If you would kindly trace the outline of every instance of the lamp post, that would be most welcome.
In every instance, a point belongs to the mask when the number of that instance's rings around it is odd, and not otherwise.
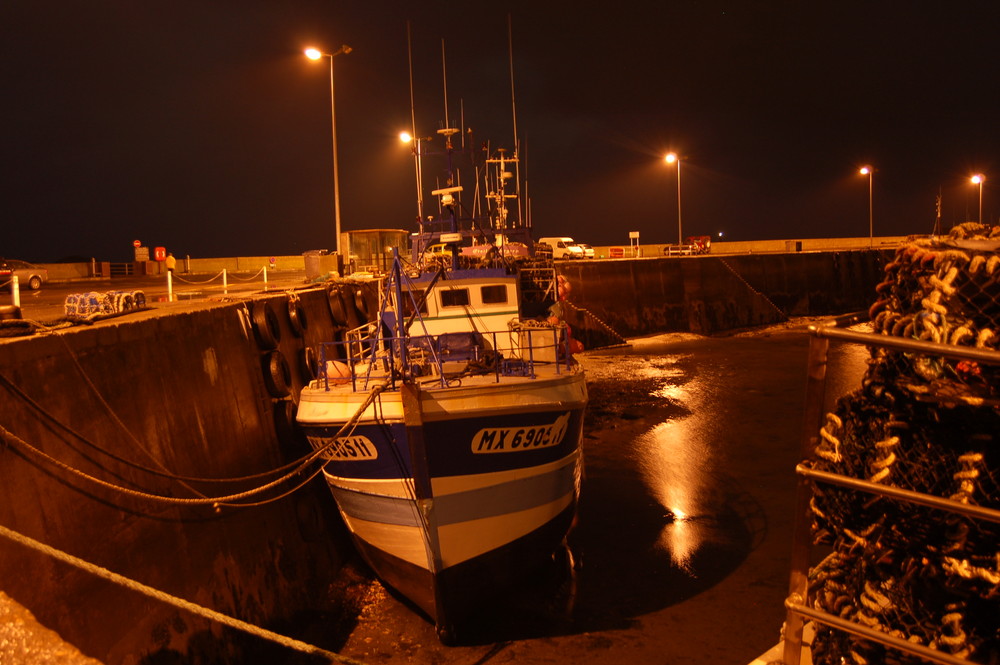
[[[678,245],[683,245],[682,232],[682,218],[681,195],[681,180],[680,170],[681,159],[676,153],[671,152],[666,155],[664,159],[666,163],[671,164],[676,163],[677,169],[677,204],[678,210],[677,214],[678,220]]]
[[[421,141],[426,139],[415,137],[404,131],[400,133],[399,138],[404,143],[412,143],[414,146],[413,150],[416,180],[418,215],[418,223],[422,225],[423,221],[422,179],[422,166],[421,159],[422,155],[421,148]]]
[[[859,174],[869,177],[868,178],[869,189],[868,196],[870,243],[871,248],[873,245],[873,178],[874,167],[867,165],[859,168]]]
[[[982,221],[982,194],[983,182],[985,181],[985,177],[982,173],[973,175],[970,179],[971,183],[978,185],[979,193],[979,209],[978,220],[981,225]]]
[[[323,57],[329,58],[330,70],[330,89],[331,111],[333,170],[334,198],[335,236],[334,248],[335,253],[339,254],[339,245],[341,230],[337,146],[335,106],[335,97],[333,59],[338,55],[351,53],[352,48],[347,45],[343,45],[332,53],[325,53],[315,48],[307,48],[304,55],[312,60],[318,60]]]

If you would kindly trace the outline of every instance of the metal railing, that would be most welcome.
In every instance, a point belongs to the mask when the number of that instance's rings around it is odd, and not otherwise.
[[[422,377],[439,382],[443,388],[456,379],[471,374],[485,375],[492,374],[497,382],[504,376],[522,376],[535,379],[537,367],[545,365],[554,366],[557,374],[570,369],[572,363],[565,323],[517,327],[505,331],[456,333],[402,337],[373,335],[377,324],[366,324],[346,333],[344,340],[322,343],[319,347],[319,359],[315,377],[328,391],[332,385],[350,383],[353,390],[368,390],[372,381],[387,381],[392,386],[403,376]],[[468,334],[470,343],[459,349],[450,347],[449,341]],[[334,369],[327,365],[334,362]]]
[[[849,476],[809,468],[808,461],[814,459],[821,435],[829,344],[830,339],[881,349],[901,352],[908,358],[923,356],[1000,366],[1000,352],[982,349],[934,343],[884,335],[859,333],[828,327],[811,328],[802,451],[801,458],[808,462],[795,467],[798,478],[793,533],[791,571],[788,596],[785,603],[787,612],[784,632],[783,665],[799,665],[802,659],[803,629],[808,621],[935,663],[946,665],[965,665],[973,661],[921,644],[911,635],[892,634],[810,606],[809,581],[812,540],[810,536],[811,503],[821,485],[837,487],[885,498],[892,501],[918,505],[976,520],[1000,523],[1000,511],[989,508]]]

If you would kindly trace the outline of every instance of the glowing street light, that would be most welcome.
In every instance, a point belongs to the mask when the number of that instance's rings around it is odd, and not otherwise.
[[[982,223],[982,191],[983,183],[986,179],[983,174],[979,173],[974,175],[970,179],[971,183],[977,185],[979,190],[979,212],[978,219],[979,223]]]
[[[335,109],[335,96],[334,79],[333,58],[338,55],[351,53],[352,48],[347,45],[343,45],[332,53],[325,53],[315,48],[307,48],[304,52],[307,58],[314,60],[318,60],[323,57],[329,57],[332,140],[333,170],[334,198],[335,233],[334,251],[339,254],[339,245],[341,230],[339,187]]]
[[[681,182],[680,167],[681,159],[676,153],[671,152],[664,156],[665,163],[672,164],[676,163],[677,167],[677,191],[678,211],[677,215],[678,219],[678,245],[683,245],[682,234],[682,218],[681,195]]]
[[[869,205],[869,219],[870,241],[870,247],[873,246],[873,204],[872,189],[874,166],[866,165],[859,169],[859,174],[868,177],[869,191],[868,201]]]

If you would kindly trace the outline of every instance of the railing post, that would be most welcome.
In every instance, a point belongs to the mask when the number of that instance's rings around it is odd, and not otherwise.
[[[807,380],[800,459],[810,458],[818,439],[824,401],[829,343],[828,339],[811,335],[807,369]],[[793,520],[791,570],[788,597],[789,601],[797,605],[807,605],[810,534],[809,505],[811,494],[811,486],[808,479],[798,475]],[[783,656],[784,665],[800,665],[804,623],[802,615],[790,609],[786,613]]]

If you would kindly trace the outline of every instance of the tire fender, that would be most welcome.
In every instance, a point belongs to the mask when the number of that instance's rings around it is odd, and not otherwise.
[[[298,337],[302,337],[308,325],[306,313],[299,298],[297,297],[290,297],[287,303],[289,320],[293,334]]]
[[[291,374],[288,364],[281,352],[277,350],[273,350],[263,356],[262,361],[262,366],[265,384],[269,394],[275,398],[283,398],[290,395]]]
[[[277,316],[267,302],[263,301],[253,302],[251,319],[253,331],[259,347],[263,350],[272,350],[277,348],[281,334]]]

